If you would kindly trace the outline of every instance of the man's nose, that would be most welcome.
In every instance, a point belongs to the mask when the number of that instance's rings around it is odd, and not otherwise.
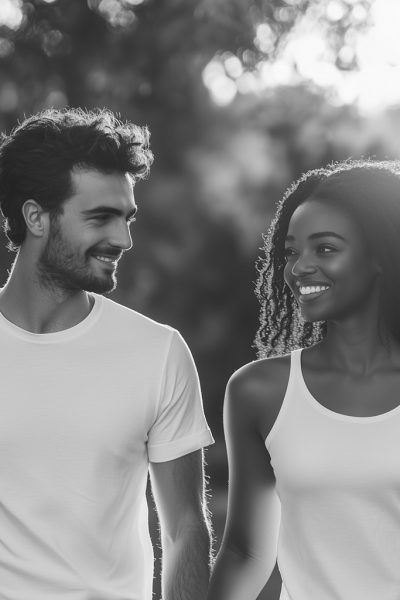
[[[119,248],[122,250],[129,250],[132,246],[132,240],[129,225],[126,221],[122,221],[117,224],[115,224],[109,241],[112,246]]]

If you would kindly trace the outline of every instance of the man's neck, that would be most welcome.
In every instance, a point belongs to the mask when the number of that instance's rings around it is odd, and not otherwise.
[[[12,269],[11,274],[6,284],[0,293],[0,311],[6,319],[18,326],[30,332],[39,334],[56,332],[71,328],[83,320],[91,311],[94,301],[83,289],[73,293],[41,286],[35,272],[27,269],[17,258]]]

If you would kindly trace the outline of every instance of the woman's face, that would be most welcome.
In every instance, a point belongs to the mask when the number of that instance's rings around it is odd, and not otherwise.
[[[369,252],[358,228],[348,214],[343,210],[315,198],[310,198],[295,210],[290,220],[285,243],[285,251],[286,263],[284,271],[285,282],[289,286],[299,305],[304,319],[310,321],[340,320],[359,313],[365,305],[370,304],[376,284],[379,268]]]

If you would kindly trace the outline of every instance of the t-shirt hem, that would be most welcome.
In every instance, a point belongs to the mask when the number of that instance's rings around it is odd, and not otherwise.
[[[209,428],[172,442],[150,446],[148,446],[148,456],[150,462],[164,462],[178,458],[214,443],[213,437]]]

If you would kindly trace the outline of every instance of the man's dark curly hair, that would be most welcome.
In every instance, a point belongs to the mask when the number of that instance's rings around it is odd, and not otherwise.
[[[4,219],[4,230],[9,240],[8,249],[17,250],[22,244],[26,235],[26,226],[21,208],[27,199],[35,199],[53,218],[63,212],[62,203],[74,193],[71,177],[73,167],[94,169],[104,173],[128,173],[134,182],[147,176],[154,157],[149,149],[149,133],[147,128],[120,121],[110,110],[98,109],[91,111],[73,108],[62,110],[48,109],[26,119],[8,135],[3,134],[0,144],[0,206]]]
[[[396,161],[350,160],[331,164],[323,168],[308,171],[290,187],[278,203],[276,212],[267,233],[263,235],[265,256],[259,257],[256,265],[258,273],[255,291],[260,303],[260,324],[254,344],[260,358],[289,353],[293,349],[310,346],[323,339],[326,334],[326,322],[305,322],[302,318],[296,301],[284,280],[285,257],[284,252],[285,240],[291,216],[297,207],[311,197],[339,206],[348,213],[358,226],[372,256],[376,257],[382,268],[382,279],[380,303],[380,317],[394,337],[400,340],[400,163]]]

